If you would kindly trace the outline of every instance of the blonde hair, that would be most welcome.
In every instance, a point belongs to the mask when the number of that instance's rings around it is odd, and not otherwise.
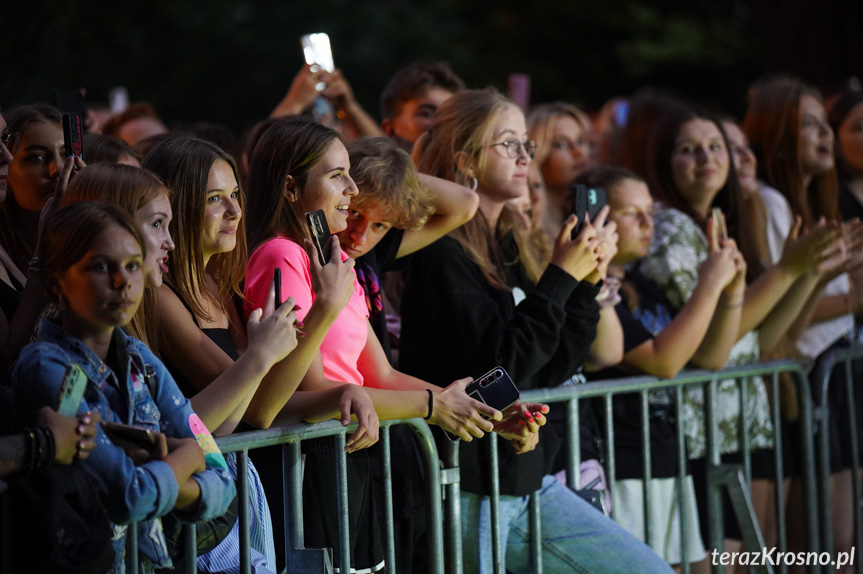
[[[409,155],[395,144],[391,138],[369,136],[350,142],[347,147],[351,164],[350,173],[360,192],[351,200],[351,206],[362,207],[367,204],[382,206],[389,222],[399,229],[420,229],[434,212],[433,200],[427,188],[419,178],[419,174]]]
[[[588,116],[582,110],[571,104],[563,102],[555,102],[540,105],[533,107],[528,114],[526,119],[530,138],[536,143],[537,149],[533,162],[540,166],[546,161],[551,150],[554,129],[558,120],[562,118],[569,117],[576,121],[587,139],[592,132],[592,126]]]
[[[413,155],[420,172],[466,185],[473,176],[459,170],[455,158],[458,153],[464,154],[472,166],[472,173],[483,173],[487,163],[486,151],[492,142],[495,120],[508,109],[518,109],[515,103],[494,90],[469,90],[457,93],[447,100],[435,113],[431,129],[420,137],[415,145]],[[500,234],[500,227],[493,231],[482,212],[478,211],[472,220],[450,233],[480,270],[486,281],[495,289],[508,290],[504,266],[504,262],[494,234]],[[539,269],[527,245],[528,241],[526,234],[516,227],[513,231],[519,248],[520,258],[531,280],[536,281],[539,276]],[[500,218],[501,222],[511,221],[506,205]]]

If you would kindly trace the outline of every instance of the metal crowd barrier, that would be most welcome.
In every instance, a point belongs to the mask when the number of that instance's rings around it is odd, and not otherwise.
[[[715,395],[718,381],[736,380],[741,412],[746,412],[743,408],[744,395],[741,391],[753,376],[768,377],[765,381],[771,401],[771,417],[776,428],[774,458],[778,477],[782,475],[782,452],[781,419],[779,403],[779,373],[786,372],[793,377],[800,405],[801,447],[805,501],[808,516],[818,516],[814,464],[812,402],[809,386],[799,364],[789,361],[779,361],[727,369],[721,372],[694,371],[685,372],[670,381],[650,377],[637,377],[603,381],[571,386],[529,391],[522,394],[523,400],[551,403],[563,403],[567,417],[567,479],[569,488],[579,489],[579,418],[578,403],[580,399],[599,398],[603,400],[607,462],[606,471],[609,483],[613,484],[616,471],[612,402],[614,396],[636,392],[641,398],[641,420],[644,478],[645,529],[644,540],[651,540],[650,525],[651,501],[647,491],[652,459],[649,437],[648,393],[653,389],[672,388],[680,405],[684,388],[700,386],[705,390],[704,414],[707,437],[707,458],[710,519],[710,540],[704,540],[706,548],[721,548],[724,529],[720,490],[725,489],[729,494],[742,531],[745,549],[759,550],[765,545],[756,521],[750,495],[751,476],[749,435],[745,417],[739,417],[738,443],[744,455],[742,467],[721,462],[715,414]],[[781,479],[775,481],[775,494],[779,551],[786,551],[783,484]],[[677,497],[681,500],[685,469],[684,429],[678,416],[677,435],[679,475]],[[680,523],[680,537],[683,542],[681,570],[687,574],[690,570],[686,547],[688,533],[699,525],[688,525],[684,516]],[[818,522],[811,519],[807,525],[808,549],[818,553]],[[494,532],[495,560],[500,560],[500,533]],[[753,568],[757,572],[774,572],[770,564]],[[541,573],[541,556],[534,556],[534,568]],[[780,564],[777,571],[787,572],[787,565]],[[715,572],[725,572],[724,565],[718,564]],[[540,520],[537,516],[531,523],[538,526]],[[498,498],[493,484],[492,499]]]
[[[859,446],[857,406],[855,398],[855,387],[863,382],[854,380],[853,363],[863,360],[863,346],[835,349],[825,353],[812,377],[815,406],[813,411],[818,424],[817,443],[819,447],[818,467],[820,488],[820,526],[822,537],[822,547],[829,551],[834,548],[832,512],[830,433],[829,424],[831,416],[828,394],[831,386],[831,376],[837,373],[840,368],[844,370],[844,382],[847,401],[847,415],[850,422],[849,436],[852,452],[852,472],[853,546],[856,550],[863,551],[863,518],[860,469]],[[854,568],[858,574],[863,573],[863,566],[858,555]]]
[[[613,397],[629,392],[641,396],[645,521],[644,539],[649,541],[652,506],[647,490],[652,458],[649,439],[648,392],[663,388],[673,389],[679,405],[688,386],[704,388],[711,539],[705,541],[706,548],[722,548],[723,522],[720,497],[722,489],[728,492],[741,528],[746,550],[759,550],[765,545],[750,502],[751,468],[749,460],[750,443],[745,417],[740,418],[738,442],[744,455],[742,465],[725,464],[720,460],[719,441],[715,420],[715,394],[719,381],[735,379],[743,410],[744,394],[740,392],[752,377],[762,376],[771,400],[771,416],[775,429],[775,463],[777,476],[782,477],[782,442],[779,400],[779,373],[788,373],[793,379],[799,403],[800,450],[807,517],[821,517],[807,521],[807,550],[832,549],[832,531],[830,521],[829,448],[825,448],[829,413],[826,407],[827,377],[834,367],[863,357],[863,348],[831,352],[816,380],[821,381],[815,407],[806,377],[797,362],[781,361],[738,367],[719,372],[688,371],[671,380],[636,377],[524,392],[522,400],[560,404],[566,411],[567,482],[570,488],[579,488],[579,400],[599,399],[603,406],[608,481],[613,485],[616,469],[612,407]],[[303,424],[220,437],[217,442],[224,453],[235,452],[238,458],[238,477],[241,572],[250,572],[248,450],[282,444],[285,481],[287,572],[330,572],[332,567],[329,551],[304,548],[302,509],[302,467],[299,444],[302,440],[335,435],[341,446],[355,425],[344,428],[336,420],[311,425]],[[389,429],[394,424],[408,424],[416,434],[426,469],[430,572],[444,573],[444,543],[447,547],[446,572],[461,574],[461,517],[457,442],[439,453],[429,429],[423,420],[381,422],[381,439],[384,451],[385,511],[385,555],[388,573],[395,572]],[[340,510],[340,571],[349,572],[347,508],[347,488],[344,452],[335,457],[340,485],[336,494]],[[534,493],[529,506],[532,559],[535,572],[542,572],[540,533],[541,516],[538,496]],[[495,518],[499,502],[499,479],[493,472],[491,500],[495,565],[499,572],[505,541]],[[784,553],[787,547],[782,479],[775,481],[777,548]],[[682,424],[677,424],[677,436],[679,476],[677,496],[680,500],[685,470],[685,440]],[[127,572],[138,572],[135,529],[128,528]],[[195,572],[194,528],[186,527],[186,572]],[[862,541],[858,477],[855,471],[855,542]],[[694,527],[682,520],[679,528],[683,546],[682,572],[690,572],[685,540]],[[820,483],[816,480],[813,438],[817,421],[820,443],[819,469]],[[756,572],[787,572],[787,564],[780,564],[774,569],[770,564],[752,569]],[[488,443],[494,461],[497,454],[497,439]],[[856,415],[852,392],[848,411]],[[442,492],[445,499],[447,514],[444,522]],[[821,572],[820,566],[813,566],[808,572]],[[720,563],[714,571],[722,573],[725,569]]]

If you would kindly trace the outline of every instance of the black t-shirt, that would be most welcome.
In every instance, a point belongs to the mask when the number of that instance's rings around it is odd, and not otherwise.
[[[627,353],[652,338],[671,323],[677,311],[659,287],[634,269],[627,273],[625,281],[636,292],[638,300],[635,310],[631,311],[627,301],[622,301],[614,306],[624,334],[624,352]],[[648,393],[649,423],[653,478],[664,478],[677,476],[676,408],[673,389],[658,389]],[[641,426],[641,400],[638,394],[617,395],[613,401],[613,419],[617,480],[643,478]],[[588,375],[591,380],[622,378],[631,374],[612,368]]]
[[[863,207],[857,198],[844,182],[840,182],[839,193],[839,207],[843,220],[847,221],[856,217],[863,220]]]
[[[357,278],[365,293],[366,301],[369,312],[369,320],[375,334],[380,342],[388,360],[392,363],[391,349],[382,297],[380,279],[380,274],[396,269],[396,259],[404,234],[403,230],[391,228],[376,246],[366,254],[356,260],[356,268]]]

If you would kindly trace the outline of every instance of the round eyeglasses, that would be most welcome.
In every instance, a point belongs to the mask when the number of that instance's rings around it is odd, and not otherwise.
[[[531,160],[535,157],[537,146],[534,141],[530,141],[523,142],[513,139],[502,142],[493,144],[489,147],[502,146],[505,148],[507,157],[514,159],[518,157],[522,148]]]

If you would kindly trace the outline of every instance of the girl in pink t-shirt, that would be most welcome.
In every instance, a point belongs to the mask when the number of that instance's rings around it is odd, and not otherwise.
[[[261,137],[250,162],[248,213],[250,258],[245,281],[246,311],[260,305],[266,294],[276,268],[281,269],[282,283],[280,298],[294,297],[309,335],[301,340],[295,352],[317,352],[298,389],[321,390],[346,382],[365,386],[380,419],[425,418],[468,441],[494,429],[494,424],[483,416],[501,420],[502,413],[468,397],[464,391],[471,378],[460,379],[444,389],[404,374],[392,368],[370,326],[363,293],[354,275],[353,260],[341,251],[337,236],[331,239],[329,263],[322,266],[305,225],[305,212],[323,210],[331,234],[346,229],[349,204],[357,189],[349,174],[349,155],[338,132],[301,118],[284,118],[274,123]],[[329,460],[333,449],[332,440],[302,441],[307,464],[304,471],[305,545],[337,547],[338,536],[333,515],[336,510]],[[361,452],[349,458],[349,518],[351,525],[351,567],[379,571],[383,566],[374,499],[368,484],[368,463]],[[319,336],[321,323],[330,325],[325,335]],[[332,284],[344,285],[344,289],[327,289]],[[343,281],[347,273],[355,278],[351,283]],[[329,310],[335,308],[342,309],[334,318]],[[266,380],[260,389],[266,392]]]

